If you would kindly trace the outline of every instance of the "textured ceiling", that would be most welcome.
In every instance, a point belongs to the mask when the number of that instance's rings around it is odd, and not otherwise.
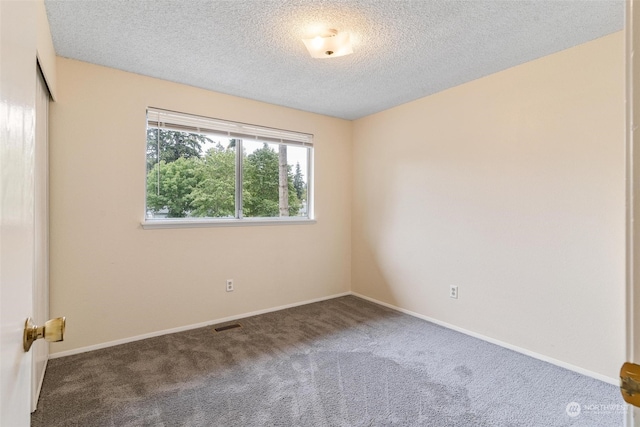
[[[623,29],[624,0],[506,0],[475,0],[467,1],[445,0],[318,0],[202,0],[154,1],[132,0],[70,1],[46,0],[46,6],[56,51],[58,55],[238,96],[347,119],[356,119]],[[311,59],[300,38],[311,35],[315,26],[351,32],[355,54],[339,58]]]

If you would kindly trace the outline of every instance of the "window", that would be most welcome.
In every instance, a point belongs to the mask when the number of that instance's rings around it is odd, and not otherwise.
[[[147,113],[146,213],[144,225],[162,224],[227,223],[241,223],[267,221],[302,221],[311,219],[311,207],[312,135],[202,117],[150,108]]]

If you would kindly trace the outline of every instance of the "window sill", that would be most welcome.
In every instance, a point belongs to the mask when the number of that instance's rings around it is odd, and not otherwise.
[[[142,229],[163,229],[186,228],[199,228],[239,226],[258,226],[289,225],[315,224],[317,220],[305,218],[295,219],[290,218],[286,219],[276,218],[257,218],[253,219],[196,219],[146,220],[141,223]]]

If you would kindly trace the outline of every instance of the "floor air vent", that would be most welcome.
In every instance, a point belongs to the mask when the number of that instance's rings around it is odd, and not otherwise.
[[[234,324],[232,324],[224,326],[214,328],[215,331],[218,332],[222,332],[228,330],[237,328],[241,328],[241,325],[238,323]]]

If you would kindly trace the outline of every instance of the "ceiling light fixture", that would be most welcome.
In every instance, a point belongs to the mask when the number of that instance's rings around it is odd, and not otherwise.
[[[329,29],[321,35],[311,38],[302,39],[310,55],[314,58],[329,58],[343,56],[353,53],[349,33],[343,32],[339,34],[337,30]]]

